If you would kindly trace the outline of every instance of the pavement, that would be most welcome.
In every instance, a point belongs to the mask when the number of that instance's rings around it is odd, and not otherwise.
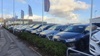
[[[41,56],[39,53],[34,50],[33,50],[28,46],[26,44],[19,40],[18,39],[16,36],[6,30],[2,28],[1,30],[0,28],[0,56]]]

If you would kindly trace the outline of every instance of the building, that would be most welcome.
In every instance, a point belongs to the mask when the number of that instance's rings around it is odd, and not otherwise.
[[[18,24],[16,25],[23,24],[32,24],[34,22],[32,20],[28,19],[5,19],[4,22],[5,25],[15,25]]]
[[[6,19],[5,18],[4,23],[5,26],[9,25],[13,25],[26,24],[42,24],[42,22],[38,21],[33,21],[30,19]],[[47,24],[47,22],[43,22],[43,24]]]

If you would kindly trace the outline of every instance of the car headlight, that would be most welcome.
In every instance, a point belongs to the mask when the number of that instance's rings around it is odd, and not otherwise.
[[[34,30],[30,33],[36,33],[36,30]]]
[[[94,36],[92,36],[91,39],[92,40],[96,42],[100,41]]]
[[[68,42],[72,42],[76,40],[77,39],[73,38],[71,39],[67,39],[64,41]]]
[[[43,35],[46,33],[44,32],[39,33],[42,35]]]
[[[53,36],[54,34],[53,32],[52,34],[48,34],[48,36]]]
[[[54,36],[54,38],[60,38],[60,36]]]

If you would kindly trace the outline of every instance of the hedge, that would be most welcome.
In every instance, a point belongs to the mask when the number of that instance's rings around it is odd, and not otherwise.
[[[17,34],[19,38],[20,37],[22,39],[23,39],[34,45],[40,49],[41,51],[46,53],[50,55],[51,56],[66,56],[66,52],[67,48],[65,44],[58,42],[51,41],[45,38],[41,38],[35,35],[29,34],[31,33],[23,32],[22,33],[18,34],[20,33]]]

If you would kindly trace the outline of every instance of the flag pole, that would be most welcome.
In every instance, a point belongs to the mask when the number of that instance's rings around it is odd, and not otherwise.
[[[96,15],[97,11],[96,9],[95,11],[94,14],[95,12],[94,17],[98,16]]]
[[[90,19],[90,27],[91,25],[90,32],[90,36],[91,38],[92,28],[92,24],[91,20],[93,16],[93,0],[91,0],[91,8]]]
[[[1,0],[1,8],[2,16],[1,14],[2,21],[3,23],[3,0]]]
[[[44,15],[44,0],[42,0],[42,25],[43,27]],[[43,29],[42,30],[43,32]]]
[[[93,15],[93,0],[91,0],[91,7],[90,18],[90,33],[89,42],[90,44],[90,40],[92,36],[91,37],[92,33],[92,22],[91,22]],[[89,46],[90,48],[90,45]]]
[[[14,25],[15,17],[15,0],[13,0],[13,23]],[[14,32],[14,27],[13,29],[13,34]]]

